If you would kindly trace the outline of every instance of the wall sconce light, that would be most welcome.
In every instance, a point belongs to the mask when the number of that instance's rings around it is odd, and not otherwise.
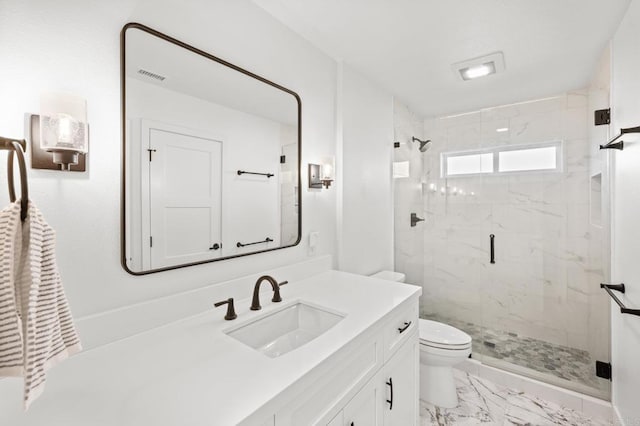
[[[88,150],[88,130],[86,100],[75,96],[63,94],[43,94],[41,98],[40,115],[31,115],[29,131],[32,151],[31,160],[32,169],[44,169],[74,171],[86,171],[86,154]]]
[[[335,179],[335,161],[333,157],[323,159],[321,171],[322,170],[321,181],[326,190],[331,186],[332,183]]]
[[[331,157],[323,160],[322,164],[309,164],[309,188],[315,189],[319,189],[323,187],[327,190],[335,179],[335,160]]]

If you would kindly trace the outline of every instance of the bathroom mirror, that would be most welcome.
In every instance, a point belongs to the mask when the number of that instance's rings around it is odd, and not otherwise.
[[[300,127],[301,105],[299,96],[290,90],[201,50],[140,24],[130,22],[121,31],[122,134],[123,141],[122,188],[122,266],[130,273],[140,275],[289,247],[299,244],[301,234],[300,173],[301,133]]]

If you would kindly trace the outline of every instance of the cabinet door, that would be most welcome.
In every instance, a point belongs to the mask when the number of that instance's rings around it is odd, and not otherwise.
[[[403,345],[383,368],[383,390],[382,395],[384,426],[410,426],[419,424],[419,396],[418,392],[419,374],[419,349],[417,335]]]
[[[382,426],[382,412],[381,414],[382,405],[380,404],[381,394],[380,382],[378,378],[374,377],[352,398],[343,410],[343,426]]]

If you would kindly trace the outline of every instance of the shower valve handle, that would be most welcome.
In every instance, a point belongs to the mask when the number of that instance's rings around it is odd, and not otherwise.
[[[411,227],[415,227],[417,223],[426,220],[423,218],[419,218],[416,213],[411,213],[410,219],[410,223]]]

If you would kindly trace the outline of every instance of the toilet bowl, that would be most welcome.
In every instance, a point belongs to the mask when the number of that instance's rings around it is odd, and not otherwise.
[[[442,408],[453,408],[459,405],[453,373],[453,366],[462,362],[471,355],[472,339],[468,334],[452,326],[439,322],[423,319],[419,319],[420,358],[420,399]],[[405,274],[391,271],[380,271],[370,277],[392,281],[404,282]]]
[[[462,331],[446,324],[430,320],[420,319],[419,324],[420,354],[420,399],[443,408],[453,408],[459,405],[453,373],[453,367],[468,358],[471,353],[471,337]]]

